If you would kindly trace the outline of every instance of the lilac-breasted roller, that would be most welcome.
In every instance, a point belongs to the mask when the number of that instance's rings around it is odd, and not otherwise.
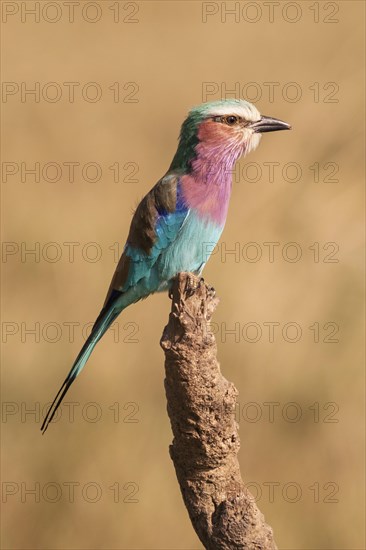
[[[217,243],[225,225],[231,192],[233,167],[238,159],[258,146],[262,133],[290,129],[290,125],[280,120],[260,115],[255,106],[243,100],[228,99],[199,105],[191,110],[182,126],[177,151],[167,172],[141,201],[133,216],[127,241],[113,277],[102,309],[86,341],[48,411],[41,428],[44,433],[52,420],[67,391],[86,363],[95,346],[115,319],[126,307],[155,292],[168,290],[172,280],[179,272],[190,272],[200,275],[209,257],[208,250],[212,250]]]

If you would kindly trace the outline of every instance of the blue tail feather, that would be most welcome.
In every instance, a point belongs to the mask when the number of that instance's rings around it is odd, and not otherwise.
[[[94,348],[98,342],[122,310],[124,308],[115,308],[116,300],[114,300],[109,302],[108,306],[104,307],[98,317],[89,336],[77,357],[69,373],[48,410],[45,418],[42,424],[41,429],[42,433],[44,434],[53,418],[56,412],[72,383],[84,367]]]

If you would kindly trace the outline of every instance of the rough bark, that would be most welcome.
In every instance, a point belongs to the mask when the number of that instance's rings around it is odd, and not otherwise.
[[[192,274],[180,273],[175,280],[171,294],[172,306],[168,324],[165,328],[161,342],[165,357],[167,407],[174,437],[170,450],[183,498],[193,526],[204,547],[209,550],[234,549],[261,550],[277,549],[271,527],[267,525],[252,496],[245,487],[241,477],[237,454],[240,446],[237,424],[235,420],[236,401],[238,393],[235,387],[222,376],[216,356],[217,352],[215,339],[209,328],[209,321],[218,302],[214,290]]]

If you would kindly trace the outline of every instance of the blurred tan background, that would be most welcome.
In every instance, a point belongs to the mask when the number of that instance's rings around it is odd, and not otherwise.
[[[156,295],[126,311],[97,347],[89,363],[68,394],[61,416],[42,438],[39,429],[46,405],[59,388],[84,340],[82,328],[97,316],[113,272],[117,244],[124,244],[134,206],[167,169],[175,151],[180,125],[192,104],[218,99],[230,90],[254,102],[262,113],[291,122],[293,131],[264,135],[258,150],[240,161],[222,244],[205,269],[205,279],[215,287],[221,302],[214,319],[222,371],[240,390],[241,469],[282,550],[364,549],[364,453],[363,304],[364,2],[282,2],[270,12],[265,3],[243,2],[116,2],[75,2],[73,17],[67,2],[2,2],[3,158],[2,198],[3,282],[2,323],[3,358],[2,487],[3,495],[2,546],[8,549],[201,549],[184,507],[167,450],[171,439],[163,382],[163,353],[158,344],[171,307],[167,295]],[[39,163],[39,182],[26,170]],[[77,163],[73,183],[67,163]],[[25,90],[39,86],[39,96],[25,94]],[[266,243],[275,243],[273,262]],[[267,162],[276,163],[272,179]]]

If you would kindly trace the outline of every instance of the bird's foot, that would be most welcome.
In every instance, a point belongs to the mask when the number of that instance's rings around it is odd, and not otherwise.
[[[205,282],[204,281],[201,277],[200,279],[196,276],[194,274],[188,273],[186,280],[186,287],[185,289],[188,295],[188,296],[192,296],[197,289],[200,285],[200,284]]]
[[[215,288],[211,286],[212,287],[208,286],[207,287],[207,293],[210,298],[215,298],[216,294]]]
[[[214,288],[214,287],[206,285],[209,295],[213,297],[215,296],[216,292]],[[205,281],[203,277],[200,277],[200,282],[201,284],[205,284]]]

